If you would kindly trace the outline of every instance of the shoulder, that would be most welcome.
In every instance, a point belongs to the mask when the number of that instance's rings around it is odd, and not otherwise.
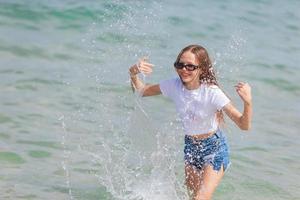
[[[212,84],[204,84],[203,86],[207,92],[213,93],[221,91],[221,88],[220,90],[219,86]]]
[[[212,85],[208,85],[209,88],[212,89],[221,89],[216,85],[210,84]]]
[[[172,78],[160,81],[159,86],[161,91],[164,96],[173,97],[179,89],[180,88],[181,80],[180,81],[179,77],[176,77]]]
[[[206,92],[209,96],[213,97],[217,97],[225,95],[225,94],[222,89],[219,86],[215,85],[210,84],[212,85],[205,84],[204,87],[206,88]]]
[[[167,80],[174,82],[175,83],[181,82],[180,78],[178,77],[173,77]]]
[[[173,86],[178,85],[182,82],[181,81],[179,77],[178,77],[173,77],[169,79],[167,79],[160,81],[159,85],[175,85]]]

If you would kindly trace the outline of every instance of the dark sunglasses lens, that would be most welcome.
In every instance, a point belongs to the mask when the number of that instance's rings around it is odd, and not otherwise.
[[[192,71],[196,69],[197,67],[197,66],[189,64],[184,67],[189,71]]]
[[[183,69],[184,65],[183,63],[174,63],[174,67],[178,69]]]
[[[191,64],[186,64],[178,62],[179,63],[174,63],[174,67],[178,69],[183,69],[185,67],[187,71],[193,71],[199,67]]]

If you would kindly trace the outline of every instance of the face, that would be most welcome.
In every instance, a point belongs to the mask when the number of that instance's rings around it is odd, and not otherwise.
[[[199,82],[199,77],[201,74],[202,73],[201,68],[198,68],[192,71],[188,71],[185,67],[181,69],[176,69],[177,72],[183,82],[187,84],[194,84],[194,83],[198,84]],[[191,64],[197,66],[199,65],[199,62],[197,60],[195,55],[189,51],[183,53],[179,61],[181,63],[187,64]]]

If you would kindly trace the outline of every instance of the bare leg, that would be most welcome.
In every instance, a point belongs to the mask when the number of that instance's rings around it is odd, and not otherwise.
[[[193,200],[210,200],[212,196],[213,193],[220,182],[224,174],[223,167],[223,165],[219,171],[215,171],[211,165],[207,165],[203,170],[202,172],[194,167],[190,165],[186,165],[185,169],[186,175],[186,182],[188,189],[190,192]]]
[[[204,171],[201,171],[195,167],[191,165],[187,164],[186,164],[185,168],[186,184],[190,198],[191,196],[193,200],[194,200],[197,193],[200,189],[200,184],[202,180],[202,172]]]

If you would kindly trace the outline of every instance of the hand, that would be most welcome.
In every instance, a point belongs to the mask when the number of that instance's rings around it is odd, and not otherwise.
[[[129,70],[131,75],[134,76],[138,74],[138,73],[142,73],[146,75],[147,75],[151,74],[153,70],[152,69],[152,68],[154,65],[148,62],[148,58],[146,57],[142,57],[144,58],[139,59],[138,63],[132,66],[131,66]]]
[[[248,83],[240,82],[235,86],[235,87],[238,94],[244,102],[245,103],[251,105],[252,100],[251,93],[251,88],[249,84]]]

